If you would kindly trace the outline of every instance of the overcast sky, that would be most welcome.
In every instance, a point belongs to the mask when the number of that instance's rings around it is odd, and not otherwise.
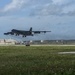
[[[33,37],[28,37],[24,38],[25,40],[28,39],[32,40],[33,39],[75,39],[75,0],[0,0],[0,36],[1,40],[3,38],[17,38],[22,39],[22,37],[8,36],[3,35],[4,32],[8,32],[12,30],[10,29],[16,29],[25,30],[29,30],[30,27],[33,27],[33,30],[49,30],[53,31],[51,33],[36,35]]]

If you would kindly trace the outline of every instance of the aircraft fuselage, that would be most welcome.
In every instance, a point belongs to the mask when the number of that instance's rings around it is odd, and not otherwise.
[[[23,34],[23,36],[29,36],[27,35],[32,36],[32,32],[30,31],[24,31],[20,30],[12,29],[12,33],[14,34],[21,35]]]

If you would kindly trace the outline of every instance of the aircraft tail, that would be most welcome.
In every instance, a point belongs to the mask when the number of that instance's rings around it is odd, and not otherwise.
[[[32,26],[29,31],[31,32],[32,30]]]

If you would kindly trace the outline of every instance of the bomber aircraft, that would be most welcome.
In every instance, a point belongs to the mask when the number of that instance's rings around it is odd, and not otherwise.
[[[10,35],[8,34],[17,36],[22,35],[22,37],[31,36],[35,35],[33,34],[38,34],[43,33],[50,32],[52,31],[32,31],[32,26],[29,31],[22,30],[12,29],[11,32],[4,33],[4,35]]]

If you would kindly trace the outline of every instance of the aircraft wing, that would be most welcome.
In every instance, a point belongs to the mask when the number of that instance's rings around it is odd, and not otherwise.
[[[35,34],[39,34],[41,33],[52,32],[50,31],[31,31]]]

